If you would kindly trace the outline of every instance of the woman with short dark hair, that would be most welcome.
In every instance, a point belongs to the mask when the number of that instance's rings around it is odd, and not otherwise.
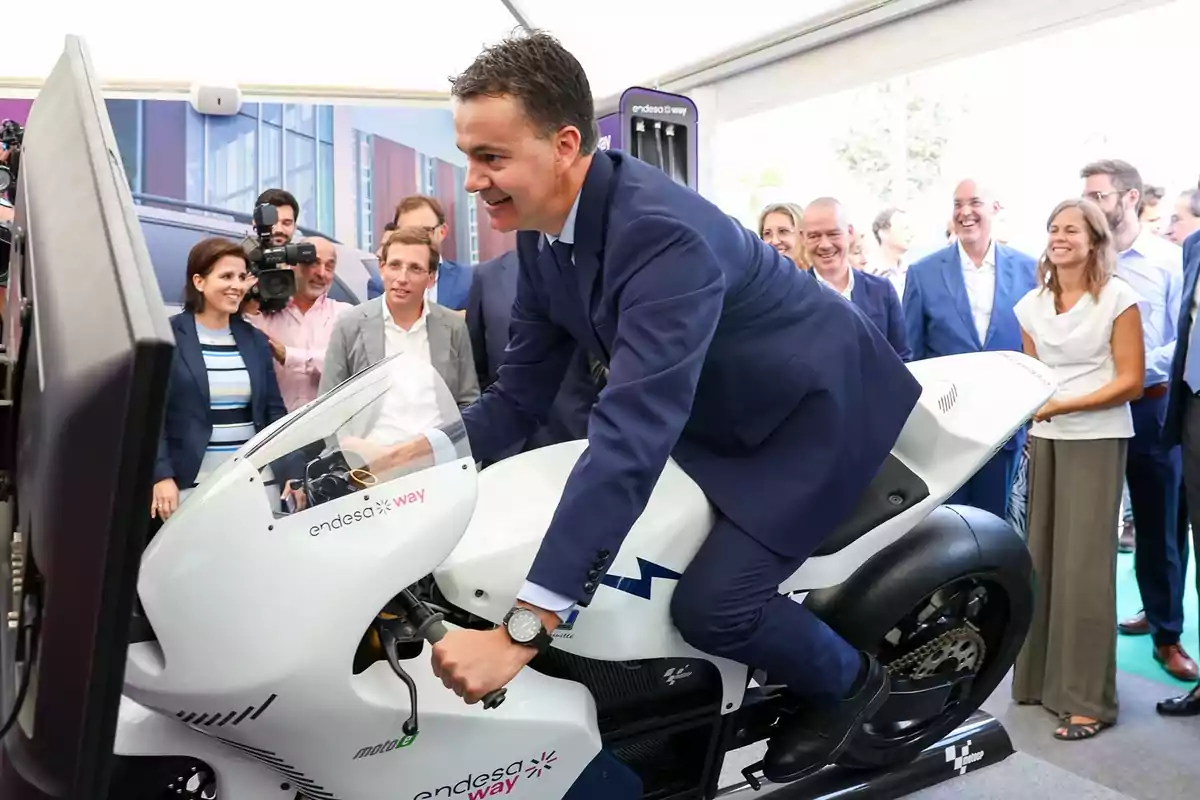
[[[245,321],[239,313],[249,285],[248,261],[240,245],[218,236],[198,242],[188,255],[184,311],[170,320],[176,339],[164,425],[156,463],[151,517],[166,520],[195,486],[228,459],[245,441],[286,414],[274,371],[272,357],[266,336]]]

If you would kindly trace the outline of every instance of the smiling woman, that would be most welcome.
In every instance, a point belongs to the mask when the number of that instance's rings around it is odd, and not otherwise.
[[[165,422],[155,468],[151,518],[165,521],[200,481],[227,460],[246,440],[287,413],[279,391],[267,338],[238,314],[247,291],[248,265],[240,245],[215,236],[198,242],[188,255],[185,311],[171,319],[177,346],[173,362]]]
[[[1028,542],[1041,599],[1028,638],[1015,666],[1012,694],[1018,704],[1039,704],[1063,718],[1055,738],[1072,741],[1091,738],[1117,721],[1115,580],[1116,530],[1129,441],[1135,434],[1130,402],[1141,397],[1145,366],[1138,293],[1114,274],[1117,258],[1113,238],[1102,209],[1089,199],[1070,199],[1058,205],[1047,222],[1048,241],[1038,269],[1039,285],[1015,305],[1025,352],[1051,366],[1059,388],[1033,419],[1028,487]]]

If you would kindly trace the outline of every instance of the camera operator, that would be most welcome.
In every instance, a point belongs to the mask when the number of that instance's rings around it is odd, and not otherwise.
[[[247,314],[245,318],[266,335],[275,361],[276,375],[286,408],[290,412],[316,398],[324,365],[324,358],[337,316],[353,306],[327,297],[337,267],[337,251],[333,243],[321,237],[310,237],[300,241],[315,246],[316,261],[292,266],[296,281],[295,293],[284,308],[278,311]]]
[[[291,242],[295,233],[296,223],[300,211],[298,201],[290,192],[280,188],[270,188],[261,193],[255,203],[255,209],[266,204],[274,207],[277,217],[271,228],[270,246],[281,247]],[[258,314],[261,301],[255,294],[248,294],[242,312],[248,316]],[[256,278],[252,276],[250,280],[250,286],[254,285]]]
[[[282,246],[292,241],[296,227],[296,221],[299,215],[299,204],[295,197],[288,191],[278,188],[272,188],[264,191],[255,202],[255,207],[267,204],[274,206],[277,213],[277,220],[272,227],[272,236],[271,245],[275,247]]]
[[[0,317],[7,305],[7,294],[12,227],[15,216],[16,177],[19,169],[20,153],[24,132],[20,125],[10,120],[4,120],[0,125]]]

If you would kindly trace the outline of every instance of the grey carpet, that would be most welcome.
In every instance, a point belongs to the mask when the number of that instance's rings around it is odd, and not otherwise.
[[[1122,672],[1118,680],[1121,708],[1120,723],[1092,740],[1080,742],[1059,742],[1052,737],[1057,720],[1039,707],[1013,707],[1007,679],[983,707],[1002,721],[1018,753],[1005,761],[910,796],[918,800],[984,800],[1016,798],[1068,797],[1078,800],[1191,800],[1200,796],[1200,719],[1165,719],[1155,713],[1155,703],[1177,691],[1171,687]],[[721,784],[727,786],[741,781],[740,769],[758,759],[762,751],[761,744],[728,755]],[[737,793],[736,800],[769,795],[770,791]]]

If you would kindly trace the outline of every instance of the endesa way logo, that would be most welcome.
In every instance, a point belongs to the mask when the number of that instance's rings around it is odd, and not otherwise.
[[[387,515],[392,510],[425,503],[425,489],[420,489],[398,495],[393,498],[375,501],[374,505],[341,514],[328,521],[312,525],[309,532],[314,537],[324,533],[346,528],[363,521]]]
[[[413,796],[413,800],[429,800],[446,797],[464,797],[468,800],[482,800],[493,797],[511,795],[526,783],[536,779],[552,769],[557,760],[556,751],[543,751],[538,757],[515,761],[505,767],[498,767],[487,773],[470,773],[461,780],[451,785],[442,786],[430,791],[422,791]]]

